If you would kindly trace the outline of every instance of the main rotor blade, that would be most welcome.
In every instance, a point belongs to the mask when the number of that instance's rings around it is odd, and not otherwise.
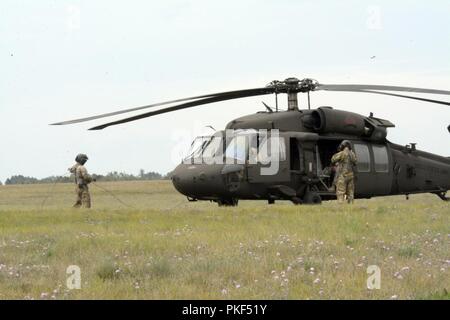
[[[89,121],[102,118],[113,116],[126,113],[145,109],[164,105],[191,100],[199,99],[223,95],[233,94],[247,91],[252,90],[257,90],[255,89],[248,89],[244,90],[241,90],[209,94],[191,97],[178,99],[174,100],[161,102],[153,104],[137,107],[121,110],[116,111],[103,114],[76,119],[60,122],[49,124],[52,125],[65,125],[72,124]]]
[[[149,117],[161,114],[180,110],[197,106],[206,104],[228,100],[248,97],[269,94],[275,93],[273,88],[256,88],[225,93],[199,100],[193,101],[170,107],[161,109],[156,111],[149,112],[131,117],[108,123],[91,128],[88,130],[101,130],[107,127],[111,126],[125,123]]]
[[[412,99],[422,101],[439,104],[450,106],[450,102],[443,101],[431,99],[417,97],[404,95],[397,94],[391,93],[383,92],[368,90],[354,90],[351,92],[356,92],[371,93],[385,95],[398,97]]]
[[[411,87],[392,86],[378,85],[365,85],[343,84],[317,84],[314,90],[341,91],[353,91],[357,90],[358,91],[362,90],[395,91],[422,93],[435,94],[450,95],[450,91],[432,89],[428,89]]]

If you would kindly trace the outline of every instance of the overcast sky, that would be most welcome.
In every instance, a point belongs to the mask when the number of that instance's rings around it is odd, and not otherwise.
[[[414,86],[450,90],[450,4],[448,0],[422,1],[306,1],[296,0],[258,1],[254,0],[202,1],[167,0],[163,1],[35,1],[1,0],[0,5],[0,181],[14,174],[42,177],[64,174],[78,152],[89,154],[88,168],[90,172],[103,174],[113,170],[137,173],[140,168],[164,173],[174,168],[180,159],[177,155],[180,146],[188,146],[194,135],[201,133],[207,124],[221,130],[233,118],[263,110],[262,100],[273,105],[273,97],[268,96],[229,101],[159,116],[94,132],[85,130],[103,121],[60,127],[48,126],[53,122],[166,100],[205,93],[263,86],[272,80],[295,76],[299,78],[312,77],[323,83],[360,83]],[[450,156],[450,136],[446,129],[450,122],[450,107],[374,95],[343,93],[312,93],[313,106],[328,105],[368,115],[371,110],[379,117],[391,120],[398,126],[389,130],[388,139],[401,144],[417,142],[420,149]]]

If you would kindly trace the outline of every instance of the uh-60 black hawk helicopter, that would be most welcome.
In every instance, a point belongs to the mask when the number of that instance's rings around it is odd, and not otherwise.
[[[450,158],[417,150],[415,144],[404,146],[392,143],[386,139],[387,129],[395,126],[390,121],[374,117],[372,113],[367,116],[328,107],[310,108],[309,92],[321,90],[371,93],[411,99],[450,106],[449,102],[401,94],[397,92],[450,95],[450,91],[381,85],[369,85],[321,84],[311,79],[289,78],[283,81],[273,81],[265,87],[209,94],[159,103],[90,117],[55,123],[55,125],[71,124],[169,104],[182,103],[168,107],[97,126],[89,130],[100,130],[107,127],[161,114],[221,101],[270,94],[288,94],[288,110],[278,111],[278,99],[274,110],[265,104],[267,111],[249,115],[233,120],[226,125],[226,130],[234,129],[232,136],[223,134],[222,130],[208,137],[201,137],[195,140],[191,154],[173,171],[172,180],[176,189],[191,201],[204,200],[214,201],[221,205],[237,205],[239,199],[256,199],[267,200],[270,205],[276,200],[290,200],[295,203],[319,204],[323,200],[336,199],[333,186],[333,174],[330,161],[343,139],[350,141],[358,159],[355,181],[355,198],[362,198],[403,194],[432,193],[447,201],[446,193],[450,188]],[[238,143],[239,138],[256,139],[258,147],[270,142],[274,131],[278,132],[278,149],[270,151],[278,153],[278,169],[275,174],[265,175],[261,171],[267,164],[257,161],[250,161],[249,143]],[[297,93],[308,93],[308,109],[298,109]],[[206,163],[197,159],[219,155],[224,160],[220,163]],[[228,158],[240,158],[240,163],[230,162]]]

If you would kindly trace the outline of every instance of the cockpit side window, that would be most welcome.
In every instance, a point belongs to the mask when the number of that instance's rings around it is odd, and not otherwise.
[[[277,151],[278,161],[286,161],[286,146],[285,141],[283,137],[270,137],[263,140],[260,146],[258,156],[258,161],[264,164],[271,162],[275,158],[275,154],[272,155],[272,151]]]
[[[225,156],[226,158],[239,160],[237,161],[244,164],[247,159],[248,151],[248,145],[247,136],[245,135],[236,135],[236,136],[232,138],[226,149]]]

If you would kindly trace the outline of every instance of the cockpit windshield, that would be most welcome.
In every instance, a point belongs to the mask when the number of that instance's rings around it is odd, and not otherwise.
[[[259,162],[270,162],[271,156],[280,155],[282,161],[286,157],[284,141],[277,136],[268,138],[266,131],[262,133],[252,129],[243,129],[239,130],[218,131],[213,136],[202,136],[198,137],[193,141],[188,155],[183,161],[187,163],[223,163],[224,159],[228,163],[229,160],[233,160],[239,163],[249,163],[253,164]]]
[[[214,158],[218,156],[222,158],[223,150],[222,144],[223,138],[223,133],[219,131],[214,134],[215,135],[209,136],[200,136],[194,139],[192,143],[187,157],[182,161],[187,162],[192,162],[193,159],[197,159],[201,161],[203,159],[209,159]]]
[[[199,136],[194,139],[188,152],[187,151],[187,155],[184,160],[200,157],[203,149],[208,143],[211,140],[212,136]]]

